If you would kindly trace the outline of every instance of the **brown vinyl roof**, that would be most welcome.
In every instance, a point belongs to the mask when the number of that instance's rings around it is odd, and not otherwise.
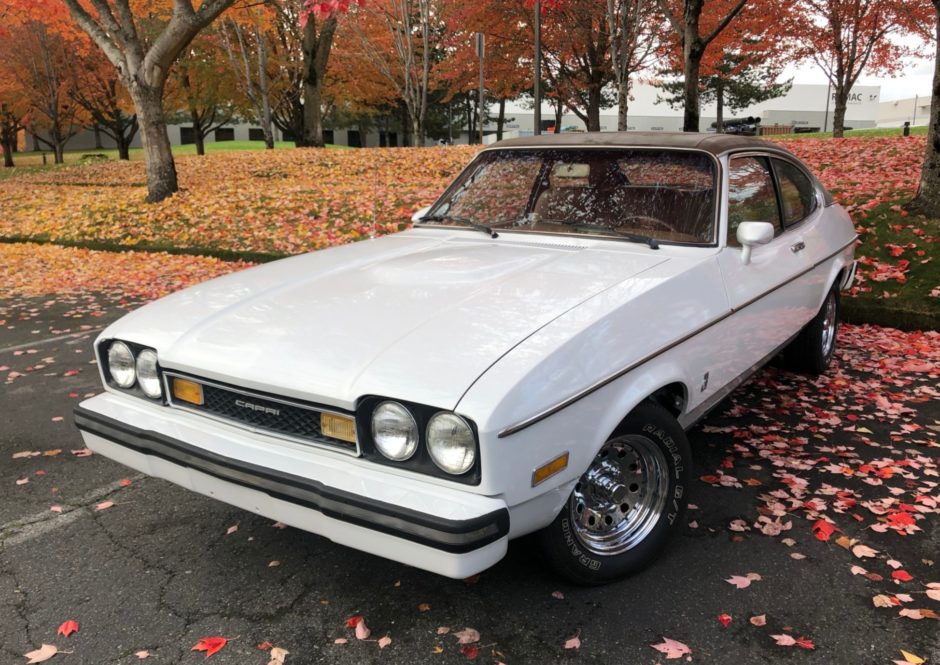
[[[774,149],[789,153],[784,147],[761,138],[712,133],[656,132],[637,132],[566,132],[558,134],[543,134],[535,136],[503,140],[493,144],[488,148],[551,147],[656,147],[698,149],[717,155],[733,150],[745,150],[750,149],[763,150]]]

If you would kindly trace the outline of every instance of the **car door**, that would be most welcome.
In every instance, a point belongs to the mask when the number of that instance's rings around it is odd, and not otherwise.
[[[728,159],[726,202],[725,242],[718,259],[732,313],[733,349],[726,360],[724,369],[736,376],[767,360],[776,350],[794,336],[811,316],[812,299],[798,279],[813,265],[805,249],[804,226],[797,225],[787,228],[784,223],[784,207],[781,201],[780,190],[769,156],[759,153],[732,154]],[[742,261],[742,250],[736,236],[737,225],[746,221],[762,221],[774,224],[775,238],[767,244],[754,247],[748,264]]]

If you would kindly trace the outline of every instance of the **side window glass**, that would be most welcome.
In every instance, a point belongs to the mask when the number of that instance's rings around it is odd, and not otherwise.
[[[777,200],[772,176],[766,158],[752,157],[731,158],[729,170],[728,234],[726,243],[730,246],[739,246],[736,235],[738,225],[745,221],[760,221],[772,223],[779,234],[781,228]]]
[[[816,207],[816,198],[813,184],[807,176],[797,167],[789,162],[782,160],[773,160],[775,170],[777,175],[784,216],[784,224],[788,226],[798,223],[814,211]]]

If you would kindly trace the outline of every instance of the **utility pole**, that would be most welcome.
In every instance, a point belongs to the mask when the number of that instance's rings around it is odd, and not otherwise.
[[[831,79],[827,86],[826,104],[825,108],[824,121],[823,133],[827,132],[828,126],[828,121],[829,107],[831,95]]]
[[[478,104],[479,118],[479,142],[482,146],[484,133],[483,131],[484,117],[484,66],[485,44],[485,35],[481,32],[476,32],[476,49],[479,60],[479,100]]]
[[[541,135],[541,104],[542,98],[540,77],[541,79],[541,0],[536,0],[534,4],[534,34],[535,40],[534,51],[534,83],[533,87],[534,97],[534,135]]]

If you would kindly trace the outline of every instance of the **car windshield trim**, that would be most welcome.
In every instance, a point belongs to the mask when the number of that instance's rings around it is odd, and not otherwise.
[[[424,220],[429,218],[448,217],[446,213],[435,213],[458,190],[462,187],[472,168],[479,167],[478,161],[481,156],[502,152],[559,153],[597,151],[632,153],[679,153],[702,156],[710,162],[712,202],[710,206],[711,232],[709,240],[693,241],[652,237],[658,245],[668,245],[681,247],[712,248],[718,247],[720,211],[720,194],[722,165],[719,156],[708,150],[696,147],[686,146],[610,145],[576,145],[538,146],[515,145],[487,147],[481,150],[429,208],[429,215],[416,222],[415,226],[427,228],[448,228],[431,220],[425,225]],[[579,233],[572,224],[571,231],[526,228],[524,218],[483,224],[500,233],[526,233],[530,234],[573,237],[584,237],[583,228]],[[616,228],[603,224],[594,226],[601,232],[589,234],[593,238],[607,240],[632,241]],[[538,192],[539,182],[534,182],[524,210],[529,211]],[[641,233],[633,235],[646,236]]]

